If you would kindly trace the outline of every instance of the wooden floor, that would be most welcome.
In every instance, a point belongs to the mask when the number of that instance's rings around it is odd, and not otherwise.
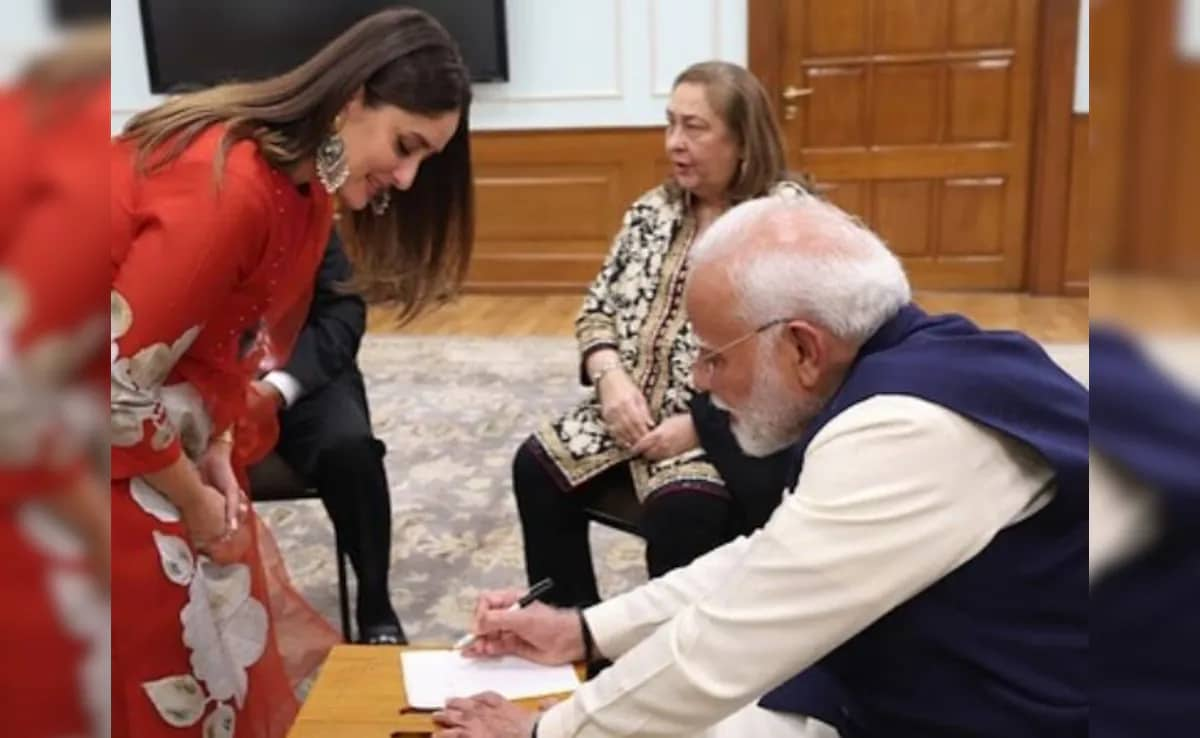
[[[523,336],[571,336],[581,297],[574,295],[467,295],[432,312],[401,328],[385,312],[372,310],[368,322],[368,331],[424,335],[480,336],[512,337]],[[918,302],[929,312],[960,312],[987,328],[1021,330],[1042,342],[1068,342],[1087,341],[1088,298],[1033,297],[1028,295],[1001,293],[959,293],[927,292],[917,294]]]
[[[1155,277],[1108,274],[1093,274],[1090,281],[1089,311],[1093,320],[1113,323],[1129,330],[1148,334],[1197,336],[1200,332],[1200,283],[1185,276]]]

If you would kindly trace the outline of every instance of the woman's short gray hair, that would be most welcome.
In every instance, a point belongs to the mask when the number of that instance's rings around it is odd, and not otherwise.
[[[911,289],[901,263],[874,232],[836,206],[814,197],[791,198],[763,197],[737,205],[714,222],[695,245],[691,256],[694,269],[709,264],[725,269],[737,296],[735,309],[751,327],[779,319],[806,319],[818,324],[844,340],[861,344],[911,300]]]

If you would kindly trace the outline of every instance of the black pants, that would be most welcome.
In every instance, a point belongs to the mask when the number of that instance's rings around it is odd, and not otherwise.
[[[383,463],[384,445],[373,436],[361,376],[355,371],[348,371],[326,386],[305,396],[280,415],[281,432],[277,453],[317,488],[338,535],[350,558],[357,579],[356,618],[359,627],[397,623],[388,595],[388,577],[391,537],[391,512],[388,484]]]
[[[522,527],[527,575],[531,584],[547,577],[552,577],[557,586],[543,599],[553,604],[566,607],[591,605],[599,601],[588,536],[588,520],[584,513],[585,504],[615,481],[623,481],[632,487],[627,465],[616,467],[573,490],[563,492],[533,449],[539,446],[531,437],[519,448],[513,463],[513,484]],[[659,492],[644,502],[640,532],[647,542],[647,569],[652,578],[688,563],[732,538],[729,500],[709,493],[682,490]]]

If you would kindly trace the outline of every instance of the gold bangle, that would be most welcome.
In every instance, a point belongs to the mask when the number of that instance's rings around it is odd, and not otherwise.
[[[215,442],[221,442],[229,444],[230,446],[234,445],[234,440],[233,427],[229,426],[212,440]]]
[[[591,381],[594,386],[598,387],[604,376],[614,370],[622,368],[620,362],[615,361],[602,366],[591,375]]]

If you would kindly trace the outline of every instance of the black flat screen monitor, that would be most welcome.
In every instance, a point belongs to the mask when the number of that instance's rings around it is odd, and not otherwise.
[[[420,8],[436,18],[457,41],[474,81],[507,81],[508,73],[504,0],[410,0],[400,3],[383,0],[140,0],[144,38],[152,93],[174,93],[234,80],[251,80],[274,76],[299,64],[360,19],[387,7],[406,6]]]

